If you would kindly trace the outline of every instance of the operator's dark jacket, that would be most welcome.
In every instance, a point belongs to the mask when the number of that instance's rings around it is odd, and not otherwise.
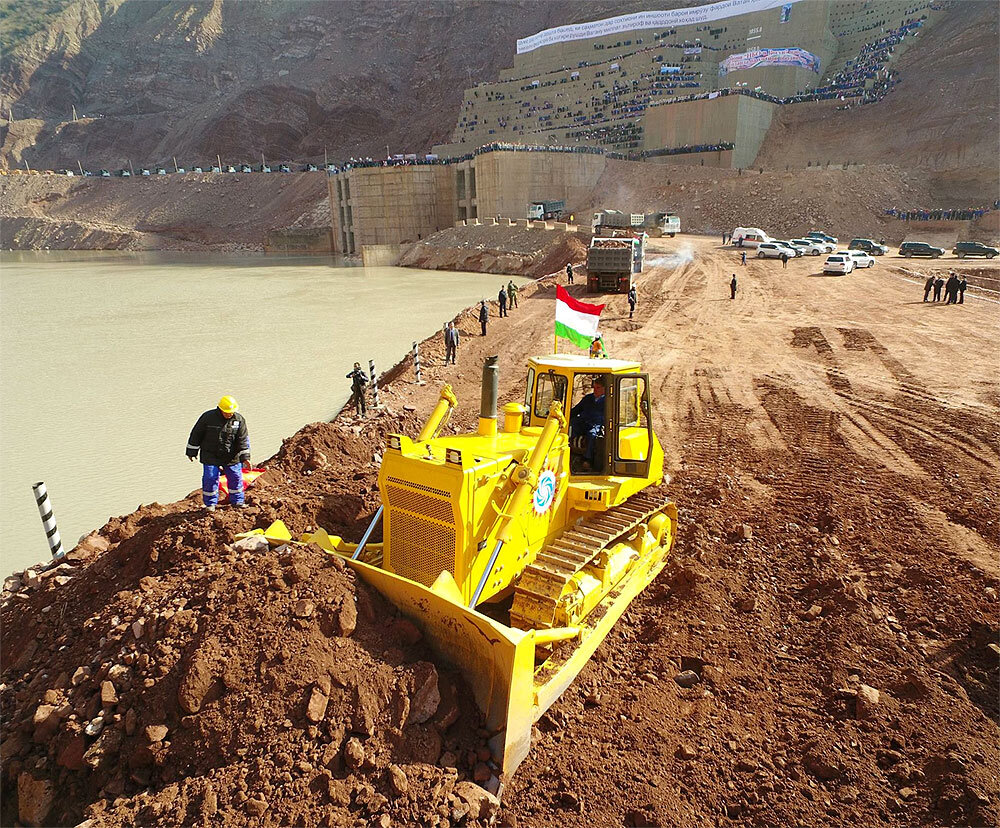
[[[356,368],[346,375],[347,378],[352,380],[352,391],[356,393],[364,393],[368,381],[368,377],[362,368]]]
[[[202,414],[191,431],[186,450],[187,457],[195,457],[200,449],[200,462],[205,465],[225,466],[243,461],[250,462],[250,447],[247,427],[244,418],[237,412],[227,419],[217,407]]]

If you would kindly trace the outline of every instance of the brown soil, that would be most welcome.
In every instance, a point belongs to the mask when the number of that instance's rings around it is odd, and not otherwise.
[[[670,566],[634,603],[572,687],[538,724],[531,754],[506,784],[499,818],[506,825],[746,825],[975,826],[997,824],[1000,804],[998,608],[1000,533],[1000,385],[997,381],[996,303],[971,293],[963,306],[924,305],[912,262],[888,260],[847,277],[820,277],[817,259],[750,261],[746,267],[712,239],[685,237],[652,243],[663,255],[688,246],[695,258],[642,275],[636,317],[629,320],[624,296],[608,297],[602,327],[611,355],[640,359],[655,381],[655,428],[665,448],[682,529]],[[358,732],[353,695],[330,693],[326,716],[374,749],[376,769],[348,773],[324,766],[323,749],[340,731],[325,725],[311,737],[304,706],[336,643],[372,681],[417,674],[430,655],[366,621],[366,601],[379,619],[392,612],[316,550],[256,557],[227,551],[233,532],[286,517],[296,532],[316,524],[356,539],[376,503],[374,454],[390,430],[414,434],[446,381],[460,399],[457,427],[473,424],[483,356],[500,354],[502,397],[521,398],[525,354],[550,352],[553,285],[549,279],[521,293],[521,306],[479,338],[471,311],[458,317],[464,334],[457,367],[443,366],[443,345],[435,338],[421,348],[425,385],[416,385],[405,360],[388,377],[387,409],[371,420],[313,424],[286,442],[244,512],[196,516],[192,501],[147,508],[101,529],[112,551],[81,556],[84,570],[60,587],[53,576],[4,602],[4,801],[9,804],[20,773],[56,781],[60,808],[90,808],[102,823],[248,820],[268,800],[263,822],[365,821],[389,814],[400,824],[457,822],[445,759],[413,758],[415,733],[394,734],[388,701],[371,737]],[[131,666],[114,711],[134,707],[141,723],[168,725],[163,765],[154,757],[148,782],[115,764],[73,772],[57,766],[56,742],[86,720],[98,680],[63,690],[76,667],[124,664],[130,652],[150,652],[148,667]],[[48,689],[83,712],[59,721],[57,738],[34,743],[34,716]],[[443,750],[473,749],[481,738],[472,711],[463,707],[462,718],[443,733]],[[328,636],[324,620],[352,593],[360,611],[353,636]],[[169,632],[163,614],[184,598],[197,615],[197,630]],[[182,713],[172,687],[209,685],[198,713]],[[386,761],[403,766],[415,793],[404,801],[392,796]],[[243,698],[268,711],[259,731],[231,702]],[[140,613],[158,633],[133,645],[127,625]],[[317,604],[304,629],[291,615],[302,597]],[[220,817],[202,817],[207,788],[211,781]],[[220,668],[217,656],[230,647],[240,670]],[[697,673],[695,686],[684,689],[673,680],[684,669]],[[127,759],[141,746],[123,735],[119,755]],[[336,805],[343,791],[326,776],[351,786],[350,806]],[[738,270],[737,300],[728,300],[728,278]],[[471,756],[458,759],[458,775],[469,776]]]
[[[398,265],[430,269],[439,269],[519,275],[529,277],[540,277],[560,269],[569,261],[576,263],[584,261],[590,238],[589,232],[495,225],[474,225],[443,230],[409,246],[399,259]]]

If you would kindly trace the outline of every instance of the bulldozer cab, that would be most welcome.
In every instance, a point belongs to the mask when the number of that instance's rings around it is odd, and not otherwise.
[[[526,425],[530,428],[541,428],[553,401],[559,401],[568,415],[565,429],[570,445],[570,473],[572,477],[614,476],[645,477],[649,474],[652,439],[648,375],[639,372],[639,364],[631,361],[600,359],[570,355],[555,355],[530,360],[525,393]]]

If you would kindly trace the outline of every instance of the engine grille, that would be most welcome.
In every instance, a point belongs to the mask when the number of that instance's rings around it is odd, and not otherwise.
[[[396,485],[404,482],[389,478],[386,489],[389,511],[389,565],[394,572],[429,587],[444,569],[454,573],[456,550],[456,534],[452,504],[447,492],[418,484],[411,489],[412,484]],[[431,491],[436,497],[426,493]]]

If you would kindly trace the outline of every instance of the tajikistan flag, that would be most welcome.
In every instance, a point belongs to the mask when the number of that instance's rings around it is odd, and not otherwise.
[[[592,341],[597,335],[599,319],[604,306],[584,303],[575,299],[561,286],[557,286],[557,294],[555,324],[555,335],[569,340],[582,349],[588,349]]]

